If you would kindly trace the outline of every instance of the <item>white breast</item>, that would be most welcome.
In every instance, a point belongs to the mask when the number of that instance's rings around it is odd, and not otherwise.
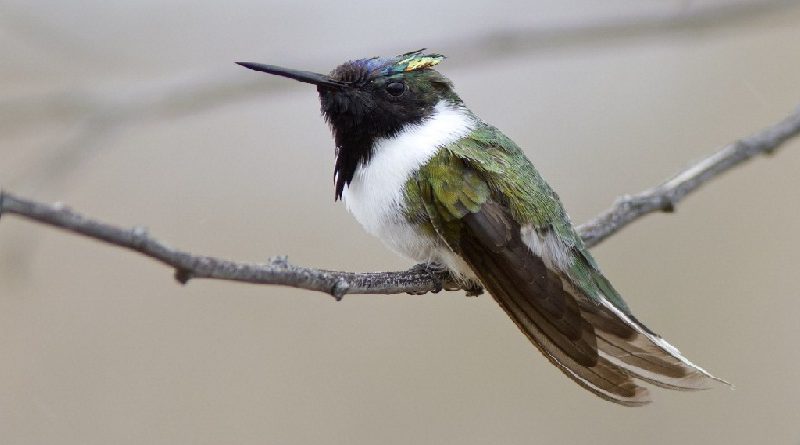
[[[442,101],[436,105],[434,113],[420,124],[407,126],[396,137],[380,139],[375,142],[373,155],[368,163],[357,168],[349,185],[343,189],[343,198],[347,208],[366,231],[380,238],[390,247],[397,252],[421,261],[431,258],[431,240],[421,236],[403,217],[403,188],[410,175],[431,159],[441,148],[467,135],[474,126],[474,118],[462,107],[456,107]]]

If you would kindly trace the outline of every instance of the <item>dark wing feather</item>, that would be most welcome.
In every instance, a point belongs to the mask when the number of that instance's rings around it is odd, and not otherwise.
[[[479,211],[465,215],[459,241],[460,253],[490,293],[528,338],[549,360],[577,383],[601,397],[624,405],[635,406],[650,402],[647,388],[636,385],[629,373],[598,354],[595,330],[583,316],[576,300],[564,287],[561,277],[547,268],[543,260],[531,252],[520,237],[520,227],[505,207],[493,201],[483,203]]]

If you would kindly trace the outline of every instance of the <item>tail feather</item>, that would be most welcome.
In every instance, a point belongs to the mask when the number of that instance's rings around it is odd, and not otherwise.
[[[619,298],[612,286],[599,271],[595,271],[594,278],[598,292],[591,297],[586,292],[578,290],[566,276],[562,278],[563,285],[576,299],[583,317],[591,323],[596,332],[598,351],[602,356],[634,377],[659,387],[676,390],[700,390],[710,388],[715,381],[728,385],[731,384],[712,375],[683,356],[679,350],[639,321],[627,311],[623,311],[612,302],[612,298],[607,298],[606,292],[612,293],[614,297]]]
[[[704,369],[694,364],[681,354],[679,350],[632,317],[628,316],[606,300],[602,298],[602,308],[619,321],[626,324],[634,333],[628,336],[619,336],[619,328],[611,332],[596,328],[598,336],[598,349],[602,355],[637,378],[660,387],[679,390],[697,390],[708,389],[715,382],[731,385],[726,381],[714,376]]]

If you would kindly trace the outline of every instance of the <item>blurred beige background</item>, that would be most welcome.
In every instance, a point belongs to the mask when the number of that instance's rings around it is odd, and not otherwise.
[[[254,262],[285,253],[293,263],[346,270],[388,270],[410,266],[367,235],[332,197],[333,146],[312,88],[238,68],[233,61],[252,60],[326,72],[345,59],[398,53],[424,46],[451,56],[441,67],[470,107],[518,142],[561,195],[575,222],[583,222],[621,195],[647,188],[720,146],[778,120],[800,102],[800,6],[784,1],[694,22],[686,17],[733,2],[669,0],[629,1],[399,2],[97,1],[0,3],[0,187],[44,201],[62,201],[83,212],[124,226],[146,225],[159,240],[196,252]],[[677,214],[649,216],[594,249],[602,266],[642,320],[679,347],[690,358],[737,386],[687,394],[654,389],[655,404],[635,410],[604,403],[571,382],[539,355],[488,296],[471,299],[458,292],[421,296],[348,296],[338,304],[325,295],[283,288],[200,281],[179,287],[167,269],[143,257],[12,217],[0,221],[0,442],[7,444],[211,444],[228,443],[345,444],[714,443],[800,444],[800,373],[798,276],[800,231],[800,142],[794,140],[773,157],[759,159],[705,187],[678,207]],[[626,26],[627,21],[661,23],[665,18],[683,26]],[[518,40],[497,33],[537,29]]]

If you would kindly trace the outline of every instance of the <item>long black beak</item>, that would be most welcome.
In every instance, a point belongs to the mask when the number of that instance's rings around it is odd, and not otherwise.
[[[325,75],[307,71],[303,71],[284,68],[279,66],[248,62],[236,62],[237,64],[252,70],[264,72],[297,80],[298,81],[311,84],[339,89],[348,85],[347,83],[337,81]]]

